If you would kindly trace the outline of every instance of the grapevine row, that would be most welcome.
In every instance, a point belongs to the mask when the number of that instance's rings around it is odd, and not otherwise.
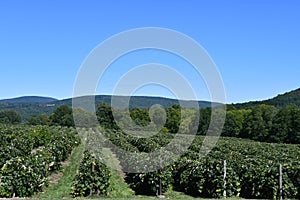
[[[35,126],[9,126],[1,125],[0,130],[0,142],[1,149],[0,166],[0,197],[28,197],[43,190],[43,189],[48,183],[47,177],[53,172],[61,168],[61,162],[66,160],[70,154],[73,148],[79,144],[80,140],[74,128]]]

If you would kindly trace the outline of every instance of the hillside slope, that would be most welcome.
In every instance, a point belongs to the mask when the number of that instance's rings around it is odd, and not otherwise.
[[[0,100],[1,103],[5,102],[6,103],[49,103],[55,101],[57,101],[57,99],[49,97],[32,96],[22,96],[24,97],[19,97],[15,98],[7,99]]]
[[[57,107],[61,105],[65,105],[72,106],[72,98],[61,100],[54,99],[49,97],[27,96],[28,97],[21,97],[10,99],[0,100],[0,110],[4,110],[9,109],[15,110],[22,115],[23,120],[25,120],[32,116],[42,114],[42,113],[51,114]],[[252,107],[256,105],[261,104],[272,105],[276,107],[295,106],[300,107],[300,88],[295,90],[281,94],[271,99],[266,100],[262,101],[255,101],[243,103],[231,104],[238,109],[243,109]],[[166,108],[171,106],[175,104],[179,104],[178,100],[174,99],[159,97],[135,96],[130,98],[129,105],[130,108],[148,108],[153,105],[157,104],[161,105]],[[110,104],[112,96],[108,95],[96,95],[95,98],[95,103],[98,104],[102,103],[106,103]],[[128,97],[124,96],[115,96],[118,103],[117,107],[124,108],[125,103]],[[206,101],[196,101],[200,108],[209,107],[212,105],[215,106],[220,105],[217,103],[213,103]],[[92,96],[87,96],[83,97],[79,97],[81,106],[84,108],[91,100]],[[184,108],[190,108],[194,106],[195,101],[182,100],[181,102]]]
[[[29,117],[42,114],[44,113],[50,115],[58,106],[63,105],[72,106],[72,98],[62,100],[58,100],[53,98],[37,97],[19,97],[19,98],[0,100],[0,110],[15,110],[21,114],[23,121],[26,121]],[[132,108],[148,108],[156,104],[162,105],[164,108],[170,107],[175,104],[179,104],[179,100],[159,97],[135,96],[130,98],[129,107]],[[106,103],[111,104],[111,95],[96,95],[95,98],[95,104]],[[85,108],[87,104],[92,100],[90,99],[95,97],[91,96],[85,96],[83,97],[79,97],[81,107]],[[128,97],[124,96],[115,96],[119,108],[124,108],[125,103]],[[213,103],[206,101],[196,101],[199,105],[200,108],[214,106],[220,105],[217,103]],[[181,102],[184,107],[189,108],[194,105],[195,101],[185,100]]]
[[[270,105],[281,108],[287,106],[293,106],[300,107],[300,88],[297,89],[283,94],[281,94],[273,98],[267,100],[259,101],[254,101],[243,103],[233,104],[236,108],[240,109],[245,108],[249,108],[259,104],[263,104]]]

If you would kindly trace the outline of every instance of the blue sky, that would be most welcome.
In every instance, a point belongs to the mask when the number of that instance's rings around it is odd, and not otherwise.
[[[190,36],[205,48],[216,64],[222,76],[228,102],[241,102],[266,99],[299,87],[300,63],[300,0],[280,0],[206,0],[152,0],[68,1],[48,0],[42,1],[0,0],[0,6],[0,99],[26,95],[34,95],[49,96],[61,99],[71,97],[73,93],[73,85],[80,66],[91,50],[104,40],[117,33],[135,28],[148,27],[162,27],[176,30]],[[124,73],[136,64],[154,62],[166,63],[178,71],[184,73],[188,79],[194,75],[181,60],[168,59],[168,55],[155,51],[138,54],[130,60],[130,56],[117,64],[108,71],[103,79],[103,84],[99,84],[98,93],[107,94],[111,92],[111,85]],[[163,89],[149,86],[141,89],[137,94],[172,96],[169,91]],[[200,81],[202,89],[197,95],[198,99],[210,100],[204,84]],[[126,64],[127,68],[119,69]],[[199,83],[193,82],[191,78],[192,85]]]

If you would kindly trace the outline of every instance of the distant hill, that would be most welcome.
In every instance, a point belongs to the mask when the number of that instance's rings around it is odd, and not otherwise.
[[[45,113],[49,115],[54,112],[56,108],[55,104],[39,103],[16,103],[0,102],[0,110],[14,110],[18,112],[22,117],[23,121],[26,121],[29,117],[39,115],[43,113]]]
[[[4,102],[9,103],[14,103],[12,104],[19,103],[49,103],[55,101],[57,101],[57,99],[49,97],[32,96],[22,96],[24,97],[20,97],[8,99],[0,100],[0,103]]]
[[[273,98],[267,100],[259,101],[252,101],[244,103],[233,104],[235,107],[239,109],[244,108],[249,108],[259,104],[273,105],[273,106],[281,108],[282,107],[289,106],[293,106],[300,107],[300,88],[297,89],[289,92],[288,92],[279,95]]]
[[[188,108],[195,107],[194,105],[198,103],[199,107],[203,108],[204,107],[216,106],[220,104],[216,103],[212,103],[207,101],[197,101],[183,100],[179,102],[177,99],[173,99],[160,97],[140,96],[131,96],[130,99],[129,104],[129,108],[148,108],[156,104],[158,104],[166,108],[170,107],[175,104],[179,104],[181,103],[183,107]],[[126,101],[128,101],[129,96],[113,96],[115,97],[117,103],[113,106],[123,109],[126,105]],[[111,102],[112,96],[108,95],[97,95],[95,98],[95,102],[96,104],[105,103],[111,104]],[[77,98],[81,103],[81,107],[85,107],[83,106],[90,101],[93,96],[86,96]],[[72,106],[72,99],[67,99],[57,102],[61,104]]]
[[[60,100],[48,97],[28,96],[10,99],[0,100],[0,110],[4,110],[9,109],[15,110],[20,113],[24,121],[32,116],[37,115],[44,113],[49,114],[53,113],[56,108],[61,105],[65,105],[72,106],[72,98]],[[259,104],[263,104],[272,105],[278,107],[282,107],[290,105],[300,107],[300,88],[280,95],[271,99],[266,100],[262,101],[255,101],[243,103],[233,104],[237,109],[248,108],[252,107]],[[158,104],[166,108],[171,106],[175,104],[179,104],[178,100],[174,99],[158,97],[140,96],[134,96],[130,98],[129,107],[132,108],[148,108],[153,105]],[[106,103],[111,104],[111,95],[98,95],[96,96],[91,96],[77,97],[80,101],[80,107],[84,107],[90,102],[92,98],[95,98],[95,104]],[[200,108],[221,105],[217,103],[213,103],[206,101],[195,101],[183,100],[181,102],[184,108],[189,108],[193,107],[193,103],[197,102]],[[117,107],[123,108],[128,97],[124,96],[114,96],[117,100]]]
[[[61,105],[65,105],[72,106],[72,98],[67,99],[59,100],[53,98],[43,97],[17,97],[19,98],[0,100],[0,110],[5,110],[9,109],[14,110],[21,114],[23,120],[26,121],[29,117],[37,115],[44,113],[49,115],[54,112],[57,107]],[[132,108],[148,108],[155,104],[159,104],[165,108],[170,107],[175,104],[179,104],[178,100],[166,98],[158,97],[135,96],[130,98],[129,107]],[[111,104],[111,95],[98,95],[96,96],[90,96],[78,97],[80,101],[80,107],[86,108],[87,103],[91,102],[91,98],[95,98],[95,104],[106,103]],[[206,101],[191,101],[185,100],[181,102],[184,107],[189,108],[193,106],[193,103],[198,103],[200,108],[214,106],[220,105],[217,103],[213,103]],[[119,108],[124,108],[124,103],[129,97],[123,96],[115,96]]]

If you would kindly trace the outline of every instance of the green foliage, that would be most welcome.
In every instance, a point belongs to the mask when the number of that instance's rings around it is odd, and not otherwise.
[[[231,110],[226,112],[226,118],[223,130],[222,131],[222,136],[235,137],[240,137],[243,129],[243,125],[245,124],[245,120],[248,116],[251,111],[252,110]]]
[[[48,125],[50,121],[48,115],[46,114],[40,114],[42,115],[33,116],[28,119],[27,118],[27,123],[30,125]]]
[[[51,114],[49,118],[50,120],[50,125],[54,125],[65,126],[69,127],[74,126],[74,122],[72,112],[72,108],[69,107],[65,105],[61,105],[63,106],[60,106]]]
[[[233,104],[234,107],[238,109],[246,109],[254,107],[261,104],[269,105],[274,106],[278,108],[283,108],[289,106],[295,106],[299,108],[300,106],[300,88],[295,90],[281,94],[271,99],[266,100],[262,101],[254,101],[245,103]]]
[[[0,197],[11,197],[15,196],[22,197],[28,197],[42,190],[45,185],[47,185],[47,176],[56,170],[60,169],[62,161],[65,161],[70,154],[73,148],[78,145],[80,141],[75,129],[71,128],[31,126],[0,126],[0,150]]]
[[[0,110],[7,110],[9,109],[14,110],[21,115],[23,121],[25,121],[31,117],[33,116],[37,116],[42,114],[45,113],[48,115],[49,115],[54,112],[57,106],[47,106],[47,104],[45,103],[14,103],[0,102]]]
[[[16,111],[12,110],[1,110],[0,113],[0,123],[5,124],[17,124],[21,123],[22,119],[20,113],[19,115]]]
[[[53,135],[48,131],[46,127],[41,126],[37,126],[37,127],[29,132],[29,136],[33,139],[33,148],[37,148],[43,146],[44,146],[49,143],[52,139],[52,137]]]
[[[277,144],[263,143],[240,139],[226,137],[220,138],[217,144],[206,157],[202,157],[201,151],[203,146],[203,136],[196,136],[186,152],[173,164],[162,167],[162,173],[156,168],[151,168],[152,165],[156,166],[160,159],[157,157],[148,157],[145,153],[156,151],[170,143],[172,139],[178,146],[172,152],[177,154],[183,154],[184,141],[187,141],[191,135],[183,134],[175,138],[173,134],[165,133],[160,133],[149,138],[136,138],[125,134],[120,131],[103,130],[109,139],[120,148],[133,152],[140,152],[136,157],[130,158],[121,153],[116,153],[124,169],[132,168],[140,172],[138,173],[126,173],[126,181],[137,194],[155,195],[158,189],[159,177],[162,180],[164,193],[171,188],[197,197],[212,198],[222,198],[225,190],[227,197],[237,197],[257,199],[274,199],[278,198],[279,192],[278,188],[279,168],[279,164],[283,164],[283,192],[284,198],[299,198],[300,184],[300,164],[299,160],[300,156],[299,145]],[[249,114],[249,111],[233,111],[243,118]],[[224,159],[227,162],[226,177],[224,180]],[[171,155],[170,152],[165,152],[161,155]],[[146,160],[145,164],[141,164],[140,160]],[[167,157],[161,159],[165,161]],[[174,156],[170,157],[175,160]]]
[[[114,117],[112,111],[112,107],[108,104],[102,103],[97,106],[98,108],[96,112],[97,118],[101,126],[105,128],[117,129],[118,128],[114,120]]]
[[[16,196],[21,197],[25,197],[33,195],[36,192],[41,191],[43,186],[47,184],[46,174],[46,170],[45,166],[38,157],[28,157],[16,157],[6,161],[6,162],[1,169],[0,174],[1,179],[0,184],[0,197],[12,197]]]
[[[154,172],[140,173],[128,173],[126,177],[126,182],[129,183],[130,187],[137,193],[135,194],[150,195],[154,195],[158,194],[159,187],[160,181],[161,179],[162,187],[162,192],[165,192],[173,186],[171,186],[172,180],[172,173],[171,168],[165,168],[165,169],[153,171]]]
[[[130,111],[130,116],[135,123],[140,126],[145,126],[149,125],[150,121],[150,117],[149,116],[148,111],[147,109],[143,109],[135,108]]]
[[[68,160],[70,163],[63,168],[63,174],[60,178],[57,184],[52,185],[52,184],[43,192],[38,194],[34,196],[34,199],[61,199],[70,198],[71,196],[71,188],[73,180],[76,175],[76,172],[78,168],[79,170],[80,161],[82,158],[84,151],[84,145],[80,144],[72,150],[72,152]]]
[[[84,152],[84,157],[80,165],[78,173],[74,179],[72,186],[72,195],[73,197],[94,195],[108,195],[109,192],[110,180],[109,180],[111,175],[109,170],[105,164],[100,162],[98,157],[97,159],[94,155],[87,151]]]
[[[167,108],[167,115],[165,127],[168,128],[169,132],[173,133],[177,133],[179,131],[179,127],[181,122],[181,109],[180,105],[174,105],[171,107]]]
[[[202,108],[204,109],[200,109],[199,125],[198,128],[197,133],[200,135],[206,135],[207,133],[208,128],[211,120],[211,108]]]
[[[197,137],[186,154],[177,161],[175,165],[174,176],[174,187],[179,190],[196,196],[211,198],[217,198],[221,197],[225,189],[228,197],[233,196],[239,196],[244,198],[259,199],[274,199],[278,197],[278,192],[279,164],[283,164],[283,185],[285,198],[299,198],[299,185],[297,181],[299,178],[299,147],[294,145],[281,145],[262,143],[237,139],[231,138],[221,138],[218,142],[217,146],[203,159],[199,153],[199,147],[202,143],[202,139]],[[227,168],[226,185],[223,180],[223,159],[227,160]]]
[[[265,142],[288,143],[300,144],[300,109],[294,106],[290,106],[278,109],[273,106],[261,104],[246,110],[237,110],[232,108],[228,110],[227,109],[225,123],[222,132],[222,136],[245,138],[257,141]],[[212,114],[211,108],[200,109],[199,124],[197,134],[200,135],[206,135],[212,117],[218,122],[218,119],[225,114],[218,110],[217,109],[213,117]],[[195,122],[186,120],[187,116],[183,115],[184,116],[182,121],[196,127]],[[211,130],[212,134],[216,133],[221,131],[214,128],[218,126],[213,126]],[[186,113],[185,109],[181,112]],[[188,131],[183,132],[187,133]]]
[[[260,105],[253,108],[250,114],[246,117],[244,125],[241,136],[247,138],[260,141],[265,141],[269,137],[269,133],[272,127],[272,121],[277,112],[277,111],[276,107],[264,105]]]
[[[270,140],[276,142],[295,143],[299,144],[300,142],[300,109],[295,107],[285,107],[278,112],[273,121],[273,125],[271,131],[271,135]]]
[[[8,160],[14,157],[17,157],[28,156],[33,148],[34,144],[33,138],[26,134],[34,129],[30,127],[18,126],[4,125],[0,125],[0,139],[1,137],[0,144],[0,167],[5,164],[6,160]]]
[[[137,194],[152,195],[156,195],[159,185],[159,178],[163,179],[162,180],[163,190],[166,191],[171,188],[172,180],[172,166],[167,167],[162,169],[162,173],[155,168],[147,168],[148,166],[150,167],[149,163],[157,165],[160,165],[160,159],[153,155],[150,159],[145,152],[153,152],[166,145],[170,142],[174,135],[175,134],[166,133],[162,132],[154,136],[147,138],[139,138],[127,135],[119,131],[106,130],[102,130],[107,138],[112,142],[113,142],[115,146],[111,146],[104,141],[102,145],[106,147],[114,147],[110,149],[117,155],[121,165],[122,165],[123,169],[130,169],[134,168],[136,171],[140,171],[145,170],[149,173],[126,173],[126,181],[130,186]],[[127,157],[127,152],[142,152],[136,155],[138,156],[131,157]],[[140,160],[147,160],[146,165],[137,164]],[[124,150],[126,151],[120,151],[120,149]],[[167,155],[167,151],[164,155]],[[160,158],[163,160],[166,158]]]
[[[178,178],[179,174],[179,188],[188,194],[195,196],[199,196],[209,198],[221,198],[225,189],[227,196],[238,196],[241,189],[240,186],[240,182],[238,179],[238,177],[232,168],[228,167],[227,170],[226,185],[224,185],[223,176],[224,172],[222,159],[204,158],[206,159],[186,160],[184,159],[179,162],[185,162],[186,165],[181,164],[184,168],[179,168],[176,172]]]

